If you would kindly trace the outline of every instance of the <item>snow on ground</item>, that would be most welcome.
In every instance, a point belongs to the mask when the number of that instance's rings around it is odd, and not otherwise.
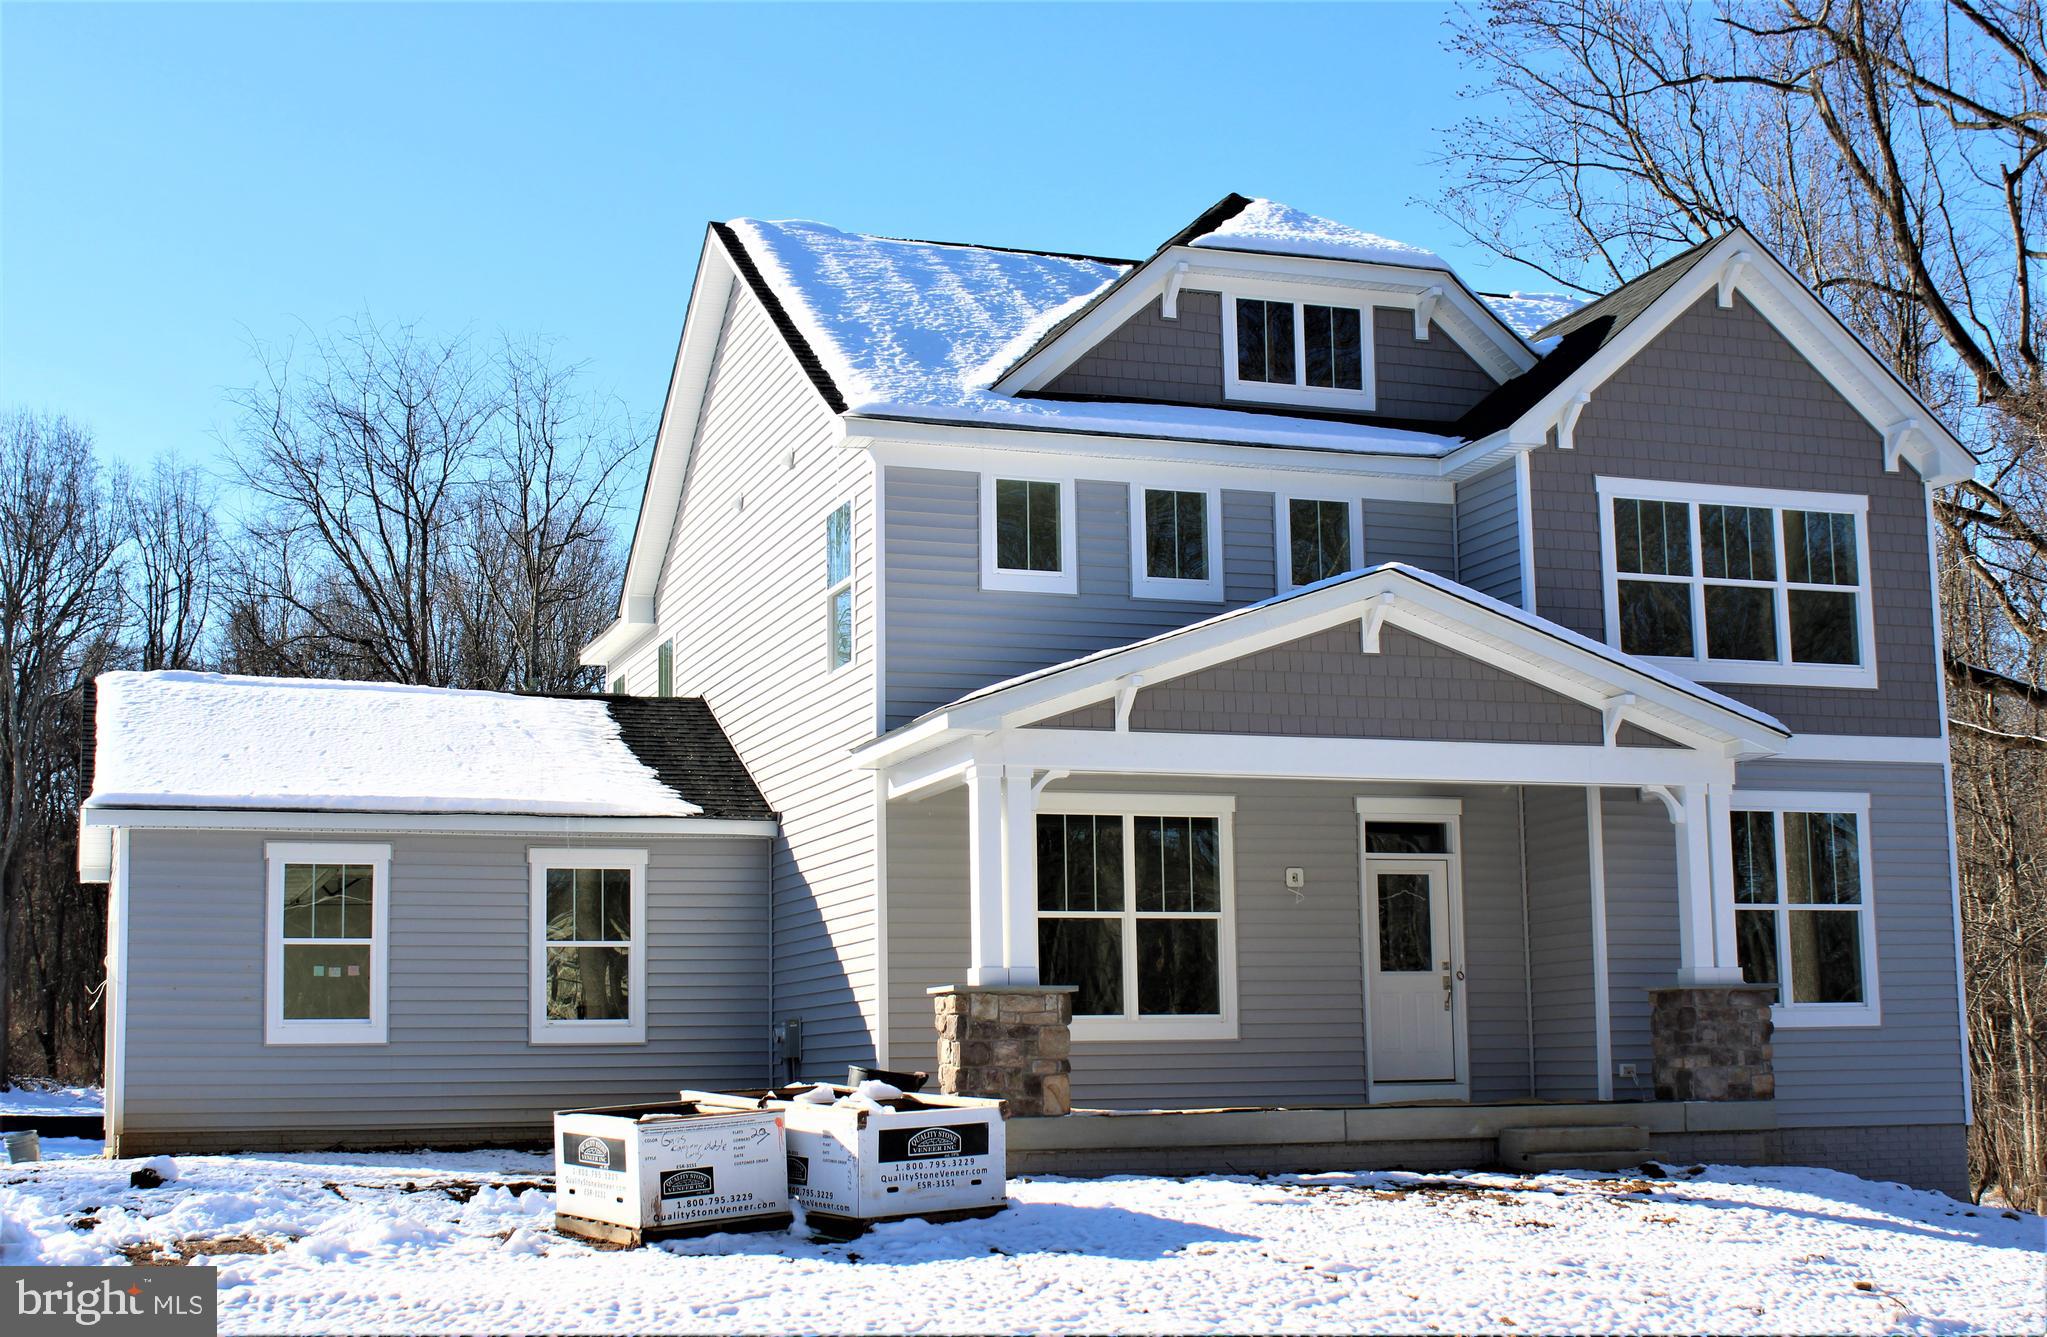
[[[553,1232],[548,1158],[508,1152],[181,1158],[176,1182],[147,1192],[127,1187],[132,1162],[55,1162],[0,1171],[0,1263],[114,1264],[169,1248],[219,1267],[223,1332],[1038,1331],[1400,1331],[2041,1332],[2047,1325],[2047,1222],[1822,1170],[1711,1167],[1665,1180],[1579,1175],[1347,1173],[1267,1178],[1012,1180],[1010,1209],[993,1219],[950,1224],[894,1223],[842,1244],[792,1234],[718,1235],[635,1251],[606,1250]]]
[[[0,1115],[37,1115],[55,1117],[93,1117],[102,1115],[104,1100],[101,1088],[77,1086],[0,1088]]]
[[[192,672],[116,672],[98,678],[96,784],[87,806],[164,805],[209,807],[676,816],[696,815],[702,810],[680,798],[629,750],[603,702],[371,683],[241,677]]]
[[[1255,199],[1215,229],[1189,242],[1191,246],[1338,259],[1390,265],[1449,269],[1439,255],[1425,248],[1380,236],[1267,199]]]

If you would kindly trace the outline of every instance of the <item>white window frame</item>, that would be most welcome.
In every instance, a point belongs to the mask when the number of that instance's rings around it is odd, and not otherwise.
[[[858,567],[857,520],[858,511],[851,498],[845,498],[825,508],[817,527],[824,533],[826,548],[826,573],[829,577],[830,519],[842,509],[848,515],[847,532],[848,556],[846,577],[838,582],[828,582],[822,608],[826,630],[824,665],[828,676],[847,670],[858,662],[860,639],[858,629],[856,579]],[[846,659],[841,663],[833,664],[835,625],[833,606],[841,592],[850,595],[849,636]]]
[[[1233,828],[1235,797],[1130,793],[1056,793],[1042,796],[1037,816],[1115,816],[1124,819],[1124,911],[1087,914],[1034,911],[1033,923],[1040,917],[1119,918],[1124,927],[1122,935],[1124,1016],[1120,1017],[1075,1016],[1070,1032],[1075,1042],[1134,1040],[1234,1040],[1238,1038],[1238,999]],[[1137,1012],[1137,977],[1136,925],[1140,918],[1217,919],[1220,1015],[1141,1017]],[[1220,911],[1215,915],[1193,912],[1137,912],[1136,907],[1134,817],[1209,817],[1218,820],[1218,880]]]
[[[981,581],[983,589],[1074,595],[1077,591],[1076,481],[1072,476],[1017,472],[982,473],[980,483],[980,561]],[[998,565],[997,521],[996,500],[998,483],[1005,481],[1051,484],[1059,490],[1060,570],[1050,572],[1004,568]]]
[[[1372,293],[1307,289],[1295,284],[1234,280],[1218,284],[1224,299],[1222,317],[1225,400],[1290,404],[1342,411],[1369,412],[1376,409],[1376,387],[1374,317],[1375,302]],[[1295,344],[1295,384],[1240,380],[1238,373],[1236,302],[1241,299],[1292,303]],[[1347,307],[1360,311],[1360,365],[1363,389],[1355,390],[1305,385],[1304,305]]]
[[[1777,923],[1778,975],[1789,975],[1788,915],[1797,911],[1784,909],[1788,889],[1787,862],[1782,819],[1784,813],[1844,813],[1856,816],[1861,899],[1857,907],[1819,907],[1834,912],[1851,909],[1858,913],[1864,996],[1861,1003],[1799,1003],[1784,1001],[1791,991],[1789,978],[1779,978],[1779,1001],[1772,1005],[1772,1023],[1781,1028],[1870,1027],[1881,1025],[1877,926],[1870,828],[1871,797],[1867,792],[1799,791],[1736,789],[1729,800],[1729,814],[1766,811],[1775,815],[1775,872],[1779,901],[1768,906],[1733,901],[1734,912],[1770,909]]]
[[[1867,496],[1632,479],[1598,476],[1596,480],[1607,644],[1620,649],[1619,580],[1637,576],[1618,572],[1613,510],[1616,499],[1688,503],[1693,574],[1688,577],[1642,576],[1647,580],[1689,584],[1694,656],[1637,656],[1645,661],[1702,682],[1872,689],[1878,686]],[[1776,580],[1748,581],[1705,577],[1699,531],[1701,506],[1716,505],[1772,509],[1776,546]],[[1781,658],[1776,661],[1726,660],[1707,658],[1704,591],[1707,584],[1774,589],[1777,645]],[[1858,585],[1827,585],[1789,581],[1783,517],[1788,510],[1852,515],[1857,545]],[[1791,660],[1789,593],[1794,590],[1853,594],[1857,601],[1858,665],[1801,664]]]
[[[265,842],[266,896],[265,1045],[351,1045],[388,1043],[388,961],[391,845],[384,843],[288,842]],[[286,864],[367,864],[373,869],[370,1016],[365,1020],[315,1019],[286,1019],[283,1014],[284,886]]]
[[[1221,527],[1222,489],[1217,487],[1160,482],[1133,481],[1128,487],[1131,535],[1131,593],[1133,598],[1210,602],[1222,602],[1224,595],[1224,558]],[[1198,580],[1152,577],[1147,572],[1145,497],[1149,491],[1188,492],[1205,494],[1205,540],[1208,559],[1208,577]]]
[[[529,1044],[643,1044],[646,1040],[646,877],[648,851],[630,848],[530,848],[529,853]],[[557,1020],[546,1016],[546,873],[554,869],[610,869],[625,868],[630,874],[630,909],[632,934],[628,944],[628,1019],[624,1020]]]
[[[1350,530],[1350,564],[1345,569],[1347,573],[1363,569],[1363,551],[1362,498],[1357,496],[1346,497],[1340,493],[1319,495],[1312,492],[1277,492],[1275,496],[1274,528],[1277,590],[1283,592],[1302,588],[1292,580],[1291,559],[1291,504],[1296,501],[1325,502],[1339,502],[1347,505]]]

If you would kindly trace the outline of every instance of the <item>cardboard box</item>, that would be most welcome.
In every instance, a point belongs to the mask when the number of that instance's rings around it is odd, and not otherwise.
[[[881,1102],[880,1110],[861,1105],[813,1104],[792,1098],[811,1087],[799,1085],[772,1090],[729,1093],[683,1092],[684,1100],[777,1112],[785,1119],[789,1195],[814,1225],[859,1229],[874,1221],[916,1216],[941,1218],[992,1214],[1006,1207],[1006,1110],[1001,1101],[924,1094],[906,1095]],[[837,1096],[851,1094],[851,1087],[832,1087]]]
[[[783,1117],[775,1110],[740,1110],[727,1105],[710,1108],[686,1099],[680,1102],[561,1111],[554,1114],[557,1228],[565,1232],[635,1246],[652,1239],[719,1230],[783,1228],[790,1223]]]

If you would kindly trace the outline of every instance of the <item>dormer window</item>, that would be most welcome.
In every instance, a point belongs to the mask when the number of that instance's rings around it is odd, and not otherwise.
[[[1245,295],[1230,295],[1231,313],[1224,322],[1226,391],[1229,398],[1366,410],[1373,408],[1370,326],[1368,308]]]

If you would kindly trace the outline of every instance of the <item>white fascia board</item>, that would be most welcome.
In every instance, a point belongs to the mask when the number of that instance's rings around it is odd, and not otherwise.
[[[1433,288],[1441,290],[1435,305],[1436,323],[1501,382],[1534,366],[1538,355],[1451,272],[1334,259],[1183,245],[1160,252],[1117,286],[1054,340],[1006,372],[991,388],[1005,395],[1041,389],[1175,282],[1181,290],[1237,280],[1297,284],[1313,290],[1348,289],[1363,294],[1364,304],[1414,309]]]
[[[780,828],[773,820],[655,817],[506,814],[394,813],[275,809],[249,810],[181,808],[86,807],[81,820],[85,828],[394,833],[528,834],[580,840],[602,835],[636,836],[773,837]]]
[[[656,435],[654,449],[626,565],[619,622],[628,626],[652,622],[652,605],[689,470],[709,372],[717,352],[721,327],[738,275],[730,255],[714,230],[706,228],[699,262]],[[583,649],[583,664],[606,663],[606,650],[617,653],[616,624]]]
[[[1363,617],[1384,596],[1384,620],[1465,655],[1496,665],[1594,709],[1621,694],[1632,694],[1629,719],[1717,757],[1771,756],[1783,746],[1785,734],[1711,699],[1707,689],[1688,690],[1672,676],[1640,669],[1454,594],[1408,572],[1377,570],[1245,608],[1022,680],[961,702],[902,733],[864,746],[858,754],[863,764],[881,766],[967,733],[1011,732],[1052,716],[1114,698],[1118,688],[1137,679],[1150,686]]]
[[[1091,462],[1121,461],[1137,467],[1209,466],[1241,473],[1256,470],[1437,482],[1444,476],[1439,455],[1273,445],[1173,436],[1129,436],[1071,431],[1057,428],[1033,429],[960,422],[865,417],[849,414],[847,444],[868,448],[879,464],[925,467],[979,468],[981,463],[967,461],[1019,454],[1082,458]]]
[[[581,649],[578,662],[583,665],[606,668],[627,657],[657,631],[657,625],[650,614],[643,619],[619,618]]]
[[[1601,386],[1701,298],[1727,282],[1750,302],[1915,468],[1931,486],[1950,484],[1971,476],[1977,463],[1955,436],[1769,250],[1744,229],[1736,228],[1724,236],[1680,279],[1629,325],[1617,340],[1604,346],[1496,437],[1506,440],[1541,442],[1571,402]]]

